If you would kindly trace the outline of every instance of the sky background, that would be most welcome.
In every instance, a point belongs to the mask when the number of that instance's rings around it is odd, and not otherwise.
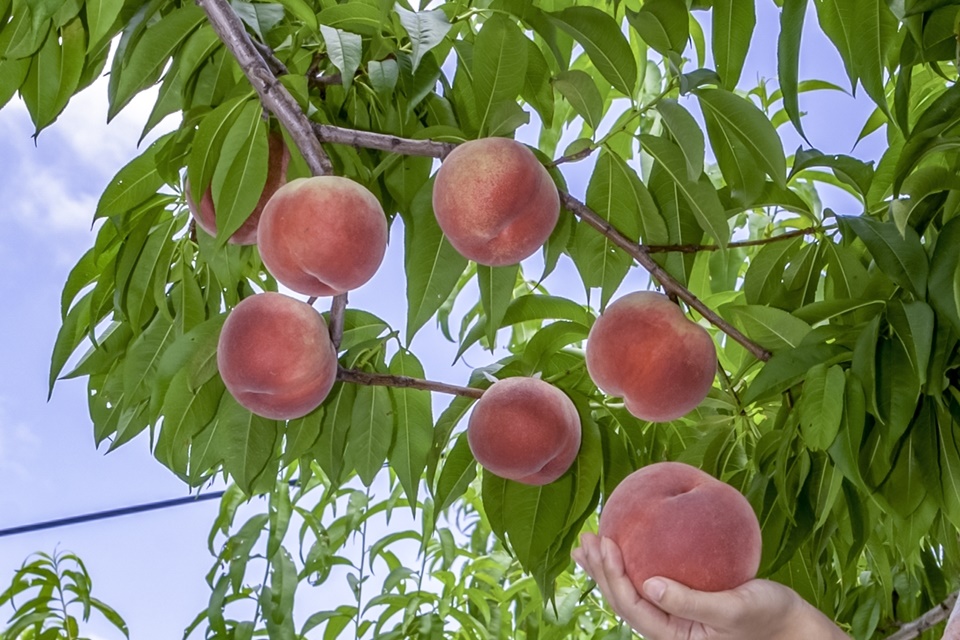
[[[0,233],[0,337],[0,529],[187,495],[187,488],[152,457],[144,435],[109,455],[95,449],[86,403],[86,379],[58,383],[50,403],[46,399],[49,358],[60,322],[59,296],[69,270],[95,240],[90,225],[99,196],[116,171],[138,153],[136,143],[156,95],[152,91],[138,97],[110,125],[106,125],[106,82],[101,80],[73,99],[60,119],[33,141],[33,126],[23,104],[15,100],[0,110],[0,197],[5,225]],[[129,624],[132,639],[176,639],[210,597],[204,578],[213,561],[206,548],[206,536],[219,508],[217,500],[188,506],[0,539],[0,590],[7,586],[16,568],[34,551],[69,550],[81,555],[92,575],[94,595],[117,609]],[[801,108],[809,112],[803,123],[812,143],[824,153],[850,153],[856,137],[873,106],[862,92],[856,99],[839,91],[800,94]],[[405,327],[402,225],[395,221],[385,261],[373,280],[350,296],[350,305],[376,313],[398,329]],[[740,86],[748,90],[761,78],[775,80],[779,9],[769,0],[759,0],[757,27]],[[803,38],[800,79],[820,78],[847,87],[840,58],[820,30],[811,6]],[[411,346],[424,363],[428,378],[464,385],[471,370],[465,365],[449,366],[457,349],[428,324]],[[303,585],[298,592],[298,629],[310,612],[328,608],[348,590],[337,575],[328,587],[311,590]],[[586,299],[571,260],[563,257],[557,270],[546,282],[547,289],[582,302]],[[592,162],[562,166],[572,193],[582,199]],[[852,154],[864,160],[878,160],[886,145],[882,132],[862,141]],[[856,213],[852,200],[833,189],[820,190],[825,203],[841,212]],[[110,639],[121,636],[97,618],[87,629],[93,638]],[[634,268],[619,293],[646,287],[645,273]],[[788,155],[801,143],[789,123],[780,129]],[[471,366],[483,366],[496,358],[473,350],[466,359]],[[519,129],[518,138],[535,144],[537,131],[535,123]],[[541,260],[537,255],[526,264],[528,276],[539,276]],[[390,529],[413,527],[408,517],[399,514]],[[709,37],[709,14],[699,11],[697,15]],[[258,499],[240,518],[266,507]],[[681,103],[696,114],[696,101],[685,97]],[[445,407],[450,397],[435,397],[435,407]],[[9,616],[9,609],[0,608],[0,623]],[[475,288],[463,297],[476,299]],[[167,131],[177,123],[167,119]]]

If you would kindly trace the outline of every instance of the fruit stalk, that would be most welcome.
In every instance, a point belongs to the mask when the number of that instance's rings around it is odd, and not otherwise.
[[[337,380],[370,386],[382,386],[415,389],[429,391],[435,391],[454,395],[479,399],[483,393],[482,389],[467,387],[403,376],[372,373],[348,369],[340,368],[337,375]]]

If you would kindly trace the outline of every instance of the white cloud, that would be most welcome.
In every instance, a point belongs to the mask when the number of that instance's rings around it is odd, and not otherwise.
[[[7,408],[5,400],[0,397],[0,475],[7,475],[19,480],[27,481],[36,475],[31,470],[41,447],[41,439],[35,435],[32,426],[15,418]]]

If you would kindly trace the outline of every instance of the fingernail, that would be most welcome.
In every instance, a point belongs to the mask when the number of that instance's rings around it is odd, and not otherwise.
[[[662,598],[667,586],[665,582],[656,578],[651,578],[646,581],[643,586],[644,593],[652,602],[660,602]]]

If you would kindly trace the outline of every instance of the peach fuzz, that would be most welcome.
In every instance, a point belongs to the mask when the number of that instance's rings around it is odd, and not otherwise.
[[[263,417],[281,420],[295,419],[307,414],[323,402],[335,382],[337,373],[337,355],[331,342],[326,324],[319,312],[308,304],[278,293],[266,292],[243,299],[228,315],[219,338],[217,357],[219,370],[227,389],[242,406]]]
[[[388,231],[386,219],[380,203],[370,191],[352,180],[335,176],[321,176],[294,180],[278,190],[267,204],[261,217],[258,245],[264,265],[277,280],[294,291],[311,296],[326,296],[337,295],[362,286],[376,273],[385,255]]]
[[[625,478],[610,495],[602,509],[599,524],[599,536],[610,538],[621,549],[626,573],[640,594],[644,581],[655,576],[667,577],[699,591],[722,591],[735,588],[756,577],[761,557],[761,531],[756,515],[747,499],[735,489],[692,466],[675,462],[661,462],[641,468]]]
[[[717,368],[716,350],[712,339],[707,331],[685,317],[681,309],[662,294],[647,291],[628,294],[610,304],[593,325],[589,334],[586,347],[586,363],[589,375],[599,388],[610,395],[622,397],[629,412],[642,420],[664,422],[680,418],[698,406],[709,393]]]
[[[262,194],[253,211],[236,232],[228,239],[229,243],[239,245],[252,245],[257,243],[258,228],[263,209],[267,202],[280,187],[285,184],[290,154],[280,133],[271,132],[268,137],[268,173]],[[198,208],[193,198],[189,181],[186,181],[185,188],[187,205],[198,226],[213,237],[217,235],[216,215],[211,186],[204,193]]]
[[[564,474],[576,458],[581,442],[581,425],[579,415],[572,401],[558,388],[539,379],[527,377],[511,377],[496,382],[486,390],[474,407],[468,423],[468,441],[475,458],[488,471],[503,478],[531,485],[543,485],[554,481]]]
[[[557,223],[560,207],[558,191],[548,172],[527,147],[516,141],[504,138],[487,138],[466,142],[455,148],[442,162],[433,187],[433,208],[439,225],[454,248],[466,258],[487,266],[501,266],[517,263],[535,253],[546,241]]]

